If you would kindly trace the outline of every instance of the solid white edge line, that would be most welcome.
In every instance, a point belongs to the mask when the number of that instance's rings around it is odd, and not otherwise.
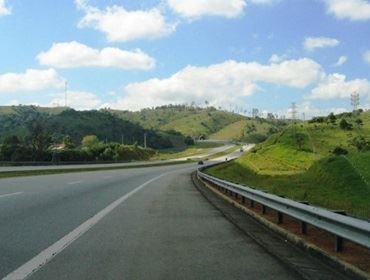
[[[0,195],[0,198],[12,196],[21,194],[24,192],[14,192],[16,193],[12,193]]]
[[[157,180],[162,177],[171,173],[178,171],[178,170],[175,171],[167,172],[155,177],[139,186],[133,190],[116,200],[99,212],[76,228],[72,231],[27,262],[3,278],[3,280],[17,280],[24,279],[28,277],[39,269],[81,236],[85,233],[96,224],[103,218],[123,202],[142,189],[152,182]]]

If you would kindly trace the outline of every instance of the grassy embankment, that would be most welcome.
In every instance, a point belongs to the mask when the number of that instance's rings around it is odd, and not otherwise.
[[[350,116],[342,117],[353,124],[353,130],[344,130],[339,127],[339,119],[333,124],[325,120],[323,123],[308,123],[291,126],[281,133],[272,136],[265,142],[256,146],[252,151],[233,162],[207,170],[211,174],[232,181],[255,187],[275,194],[282,195],[297,200],[308,201],[312,204],[328,208],[345,210],[351,214],[370,218],[370,152],[359,152],[351,143],[356,136],[361,135],[369,140],[370,132],[370,112],[360,114],[359,118],[363,120],[363,125],[356,125]],[[332,154],[335,147],[340,147],[348,151],[347,155],[336,156]]]
[[[203,142],[205,143],[197,143],[194,145],[181,150],[175,149],[163,150],[158,152],[152,159],[157,160],[163,160],[174,159],[190,157],[210,152],[213,148],[215,148],[223,146],[223,144],[219,143]]]

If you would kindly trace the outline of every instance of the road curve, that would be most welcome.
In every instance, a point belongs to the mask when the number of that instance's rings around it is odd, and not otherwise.
[[[204,199],[194,187],[189,176],[191,171],[197,167],[193,164],[178,166],[155,167],[117,171],[94,172],[32,177],[0,180],[0,272],[0,277],[11,275],[25,264],[70,233],[92,217],[119,199],[133,192],[89,229],[76,239],[46,264],[32,274],[30,279],[242,279],[299,279],[296,275],[243,234]],[[15,195],[1,197],[1,195],[11,194]],[[141,185],[145,186],[136,191]]]

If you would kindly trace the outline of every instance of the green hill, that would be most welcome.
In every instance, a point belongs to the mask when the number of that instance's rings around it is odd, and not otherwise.
[[[333,209],[343,209],[355,215],[370,217],[370,112],[361,112],[354,117],[349,113],[323,118],[316,118],[309,122],[292,125],[281,132],[273,135],[266,141],[258,145],[250,152],[231,163],[208,170],[211,174],[248,185],[252,185],[273,193],[286,196],[298,200],[307,200],[314,204]]]
[[[266,139],[268,135],[279,130],[281,126],[284,126],[284,122],[278,121],[268,121],[264,119],[252,119],[235,113],[217,110],[212,107],[205,108],[195,107],[190,107],[182,105],[170,105],[149,109],[144,109],[138,112],[120,111],[113,112],[123,119],[139,124],[144,127],[164,131],[177,131],[184,135],[191,136],[195,138],[203,137],[216,140],[240,140],[248,142],[259,142]]]
[[[103,110],[99,111],[94,110],[90,111],[76,111],[71,109],[61,108],[46,108],[31,106],[13,106],[9,107],[0,107],[0,144],[9,136],[17,136],[27,142],[31,142],[31,135],[37,129],[42,130],[51,135],[54,143],[61,143],[64,137],[68,135],[76,145],[80,144],[82,138],[86,135],[95,135],[102,141],[115,142],[127,144],[132,144],[136,143],[143,145],[145,132],[147,135],[147,143],[149,147],[156,148],[167,148],[182,144],[184,146],[184,136],[178,133],[166,133],[144,128],[127,120],[123,120],[114,114]]]

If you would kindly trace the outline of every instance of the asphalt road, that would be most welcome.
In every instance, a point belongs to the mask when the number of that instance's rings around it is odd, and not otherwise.
[[[214,154],[222,152],[234,146],[230,144],[225,145],[220,147],[212,148],[203,153],[191,156],[181,158],[166,160],[159,160],[139,161],[123,163],[96,164],[70,164],[50,165],[28,166],[0,166],[0,172],[17,171],[45,170],[67,169],[94,168],[104,168],[115,167],[128,166],[133,167],[136,165],[148,165],[168,163],[180,161],[184,161],[188,159],[194,159],[205,158],[210,156]]]
[[[34,269],[38,268],[29,279],[299,279],[296,275],[242,233],[197,192],[190,179],[190,174],[197,166],[192,164],[177,166],[154,167],[137,169],[94,172],[6,179],[0,180],[0,278],[8,275],[8,279],[22,278]],[[48,257],[50,250],[56,250],[57,254],[43,266],[39,267]]]

